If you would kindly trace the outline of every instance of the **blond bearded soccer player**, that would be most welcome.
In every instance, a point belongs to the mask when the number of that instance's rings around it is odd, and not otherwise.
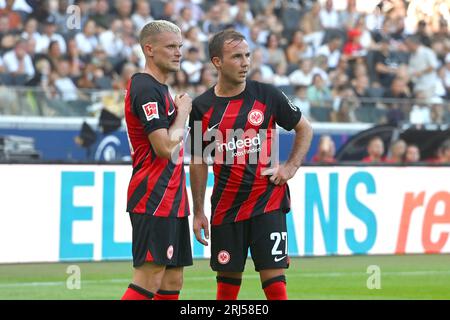
[[[182,38],[180,29],[170,22],[159,20],[148,24],[141,30],[140,43],[146,60],[145,71],[134,74],[129,83],[125,99],[125,116],[132,157],[133,172],[128,189],[127,206],[132,226],[132,247],[134,272],[132,282],[121,299],[126,300],[144,300],[148,299],[163,300],[173,300],[178,299],[183,279],[183,267],[192,265],[192,258],[188,220],[189,208],[183,163],[183,150],[181,143],[186,122],[192,107],[192,99],[186,94],[177,95],[173,101],[165,84],[170,73],[180,70]]]
[[[293,177],[301,164],[309,148],[312,136],[311,126],[296,106],[292,104],[286,96],[272,85],[246,80],[250,59],[249,47],[243,35],[233,30],[226,30],[213,36],[209,44],[210,58],[218,72],[218,83],[195,99],[190,117],[192,158],[190,168],[191,183],[194,205],[194,220],[193,227],[196,239],[204,245],[209,243],[200,235],[203,229],[207,240],[209,236],[209,223],[204,211],[204,200],[208,171],[207,164],[208,134],[215,130],[212,156],[213,160],[214,184],[211,200],[211,267],[217,274],[217,299],[237,300],[249,247],[266,296],[270,300],[287,300],[286,281],[284,271],[288,266],[286,215],[290,210],[289,189],[286,182]],[[294,146],[286,163],[276,166],[276,159],[268,161],[274,152],[271,147],[277,124],[287,130],[295,130]]]

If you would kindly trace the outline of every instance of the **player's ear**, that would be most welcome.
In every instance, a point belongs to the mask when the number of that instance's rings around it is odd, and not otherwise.
[[[153,46],[149,43],[148,43],[144,45],[144,50],[145,56],[153,56]]]
[[[214,66],[217,68],[221,67],[221,62],[222,62],[220,58],[218,57],[213,57],[211,60]]]

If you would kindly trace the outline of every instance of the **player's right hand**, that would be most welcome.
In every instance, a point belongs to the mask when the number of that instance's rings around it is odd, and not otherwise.
[[[177,108],[177,112],[180,113],[187,115],[191,112],[192,106],[192,98],[186,93],[182,93],[184,94],[177,95],[175,96],[175,100],[174,100],[176,108]]]
[[[208,244],[207,240],[209,240],[209,225],[208,218],[203,214],[196,214],[194,215],[193,224],[193,230],[197,241],[206,246],[208,246]],[[203,228],[204,231],[205,239],[203,239],[201,232]]]

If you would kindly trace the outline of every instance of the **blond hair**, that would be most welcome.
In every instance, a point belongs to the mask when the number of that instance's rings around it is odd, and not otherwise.
[[[154,41],[154,37],[159,34],[163,32],[169,32],[179,34],[181,34],[181,31],[179,27],[171,22],[164,20],[155,20],[145,25],[142,30],[139,37],[139,41],[142,48],[144,48],[145,43]]]

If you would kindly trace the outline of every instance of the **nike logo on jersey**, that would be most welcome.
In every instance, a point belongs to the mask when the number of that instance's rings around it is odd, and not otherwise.
[[[219,125],[221,123],[217,123],[217,124],[211,127],[207,128],[207,132],[209,132]]]
[[[168,112],[168,116],[171,116],[175,111],[175,107],[173,110]]]
[[[284,259],[285,257],[286,259],[286,255],[285,255],[281,257],[275,257],[274,260],[276,262],[278,262]]]

